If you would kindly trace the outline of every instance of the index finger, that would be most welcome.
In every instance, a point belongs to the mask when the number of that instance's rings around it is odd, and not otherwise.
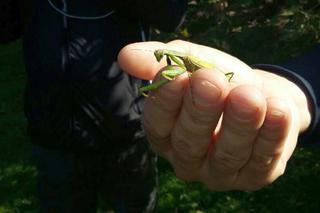
[[[236,58],[228,54],[216,49],[180,40],[176,40],[168,43],[154,42],[143,42],[130,44],[126,46],[119,52],[118,59],[119,64],[122,69],[129,74],[142,79],[149,80],[153,79],[158,71],[164,66],[166,65],[165,61],[158,63],[155,58],[153,52],[157,49],[165,49],[178,51],[188,55],[194,56],[206,61],[226,73],[229,72],[233,72],[234,76],[231,83],[234,82],[253,82],[253,73],[251,68],[243,62]]]
[[[130,44],[121,49],[118,55],[118,61],[121,68],[128,73],[138,78],[146,80],[153,80],[156,74],[165,64],[158,63],[155,58],[153,52],[157,49],[166,49],[166,44],[159,42],[142,42],[140,43],[136,43]]]

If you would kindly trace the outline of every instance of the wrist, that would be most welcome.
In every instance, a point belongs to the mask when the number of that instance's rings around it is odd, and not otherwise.
[[[315,93],[312,87],[308,81],[296,73],[283,67],[275,65],[264,64],[252,65],[253,69],[267,70],[263,72],[267,72],[277,76],[280,78],[284,78],[291,84],[282,85],[282,89],[289,94],[287,95],[292,95],[301,100],[295,102],[299,110],[301,122],[302,124],[300,130],[304,133],[299,136],[299,140],[303,141],[305,143],[309,143],[316,132],[317,120],[319,116],[319,111],[317,107],[317,103]],[[294,85],[293,89],[289,90],[287,85]],[[278,92],[283,92],[282,90]]]
[[[295,124],[299,125],[300,133],[304,132],[310,127],[311,123],[312,112],[310,110],[310,105],[308,95],[305,90],[302,89],[296,82],[292,81],[286,77],[264,70],[258,69],[254,69],[254,72],[258,75],[260,80],[258,84],[267,97],[272,97],[281,99],[288,102],[294,112]]]

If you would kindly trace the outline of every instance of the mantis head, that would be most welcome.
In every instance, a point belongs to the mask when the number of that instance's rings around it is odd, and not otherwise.
[[[164,50],[159,49],[154,51],[154,56],[155,56],[157,61],[160,62],[164,55]]]

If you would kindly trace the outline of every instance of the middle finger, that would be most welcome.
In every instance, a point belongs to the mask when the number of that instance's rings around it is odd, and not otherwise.
[[[238,172],[246,163],[252,151],[253,143],[258,132],[263,123],[266,111],[266,104],[265,97],[255,88],[251,86],[240,86],[233,89],[228,96],[226,107],[224,113],[220,131],[219,132],[211,154],[209,159],[210,171],[215,171],[211,175],[218,180],[221,179],[224,181],[234,181]]]
[[[221,115],[222,111],[229,88],[228,87],[228,83],[226,77],[222,74],[213,70],[199,70],[193,74],[190,80],[190,86],[184,100],[182,108],[172,133],[172,140],[173,154],[176,173],[183,170],[187,172],[194,171],[200,167],[209,147],[213,130],[215,129]]]

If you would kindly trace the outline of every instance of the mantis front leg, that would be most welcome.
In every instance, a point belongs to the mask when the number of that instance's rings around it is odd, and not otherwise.
[[[154,55],[159,63],[163,57],[166,57],[167,65],[162,71],[162,75],[165,79],[155,82],[150,85],[140,88],[140,92],[143,96],[148,97],[147,91],[154,90],[158,88],[172,80],[173,80],[178,76],[182,74],[187,71],[191,74],[199,69],[203,68],[212,69],[217,69],[223,73],[228,79],[229,83],[235,74],[232,72],[227,72],[227,73],[222,70],[218,69],[215,65],[194,56],[179,52],[171,50],[160,49],[154,51]],[[173,62],[176,64],[172,65],[172,63]]]
[[[178,76],[186,72],[186,69],[183,67],[176,65],[169,65],[165,67],[164,67],[162,72],[161,73],[161,74],[165,79],[160,80],[155,82],[151,84],[140,88],[139,91],[143,96],[147,97],[149,96],[147,92],[153,90],[154,90],[162,86],[170,81],[175,79]]]
[[[162,76],[170,81],[175,79],[178,76],[182,74],[187,71],[184,67],[182,67],[175,65],[170,65],[165,67],[165,71],[164,69],[161,73]]]

